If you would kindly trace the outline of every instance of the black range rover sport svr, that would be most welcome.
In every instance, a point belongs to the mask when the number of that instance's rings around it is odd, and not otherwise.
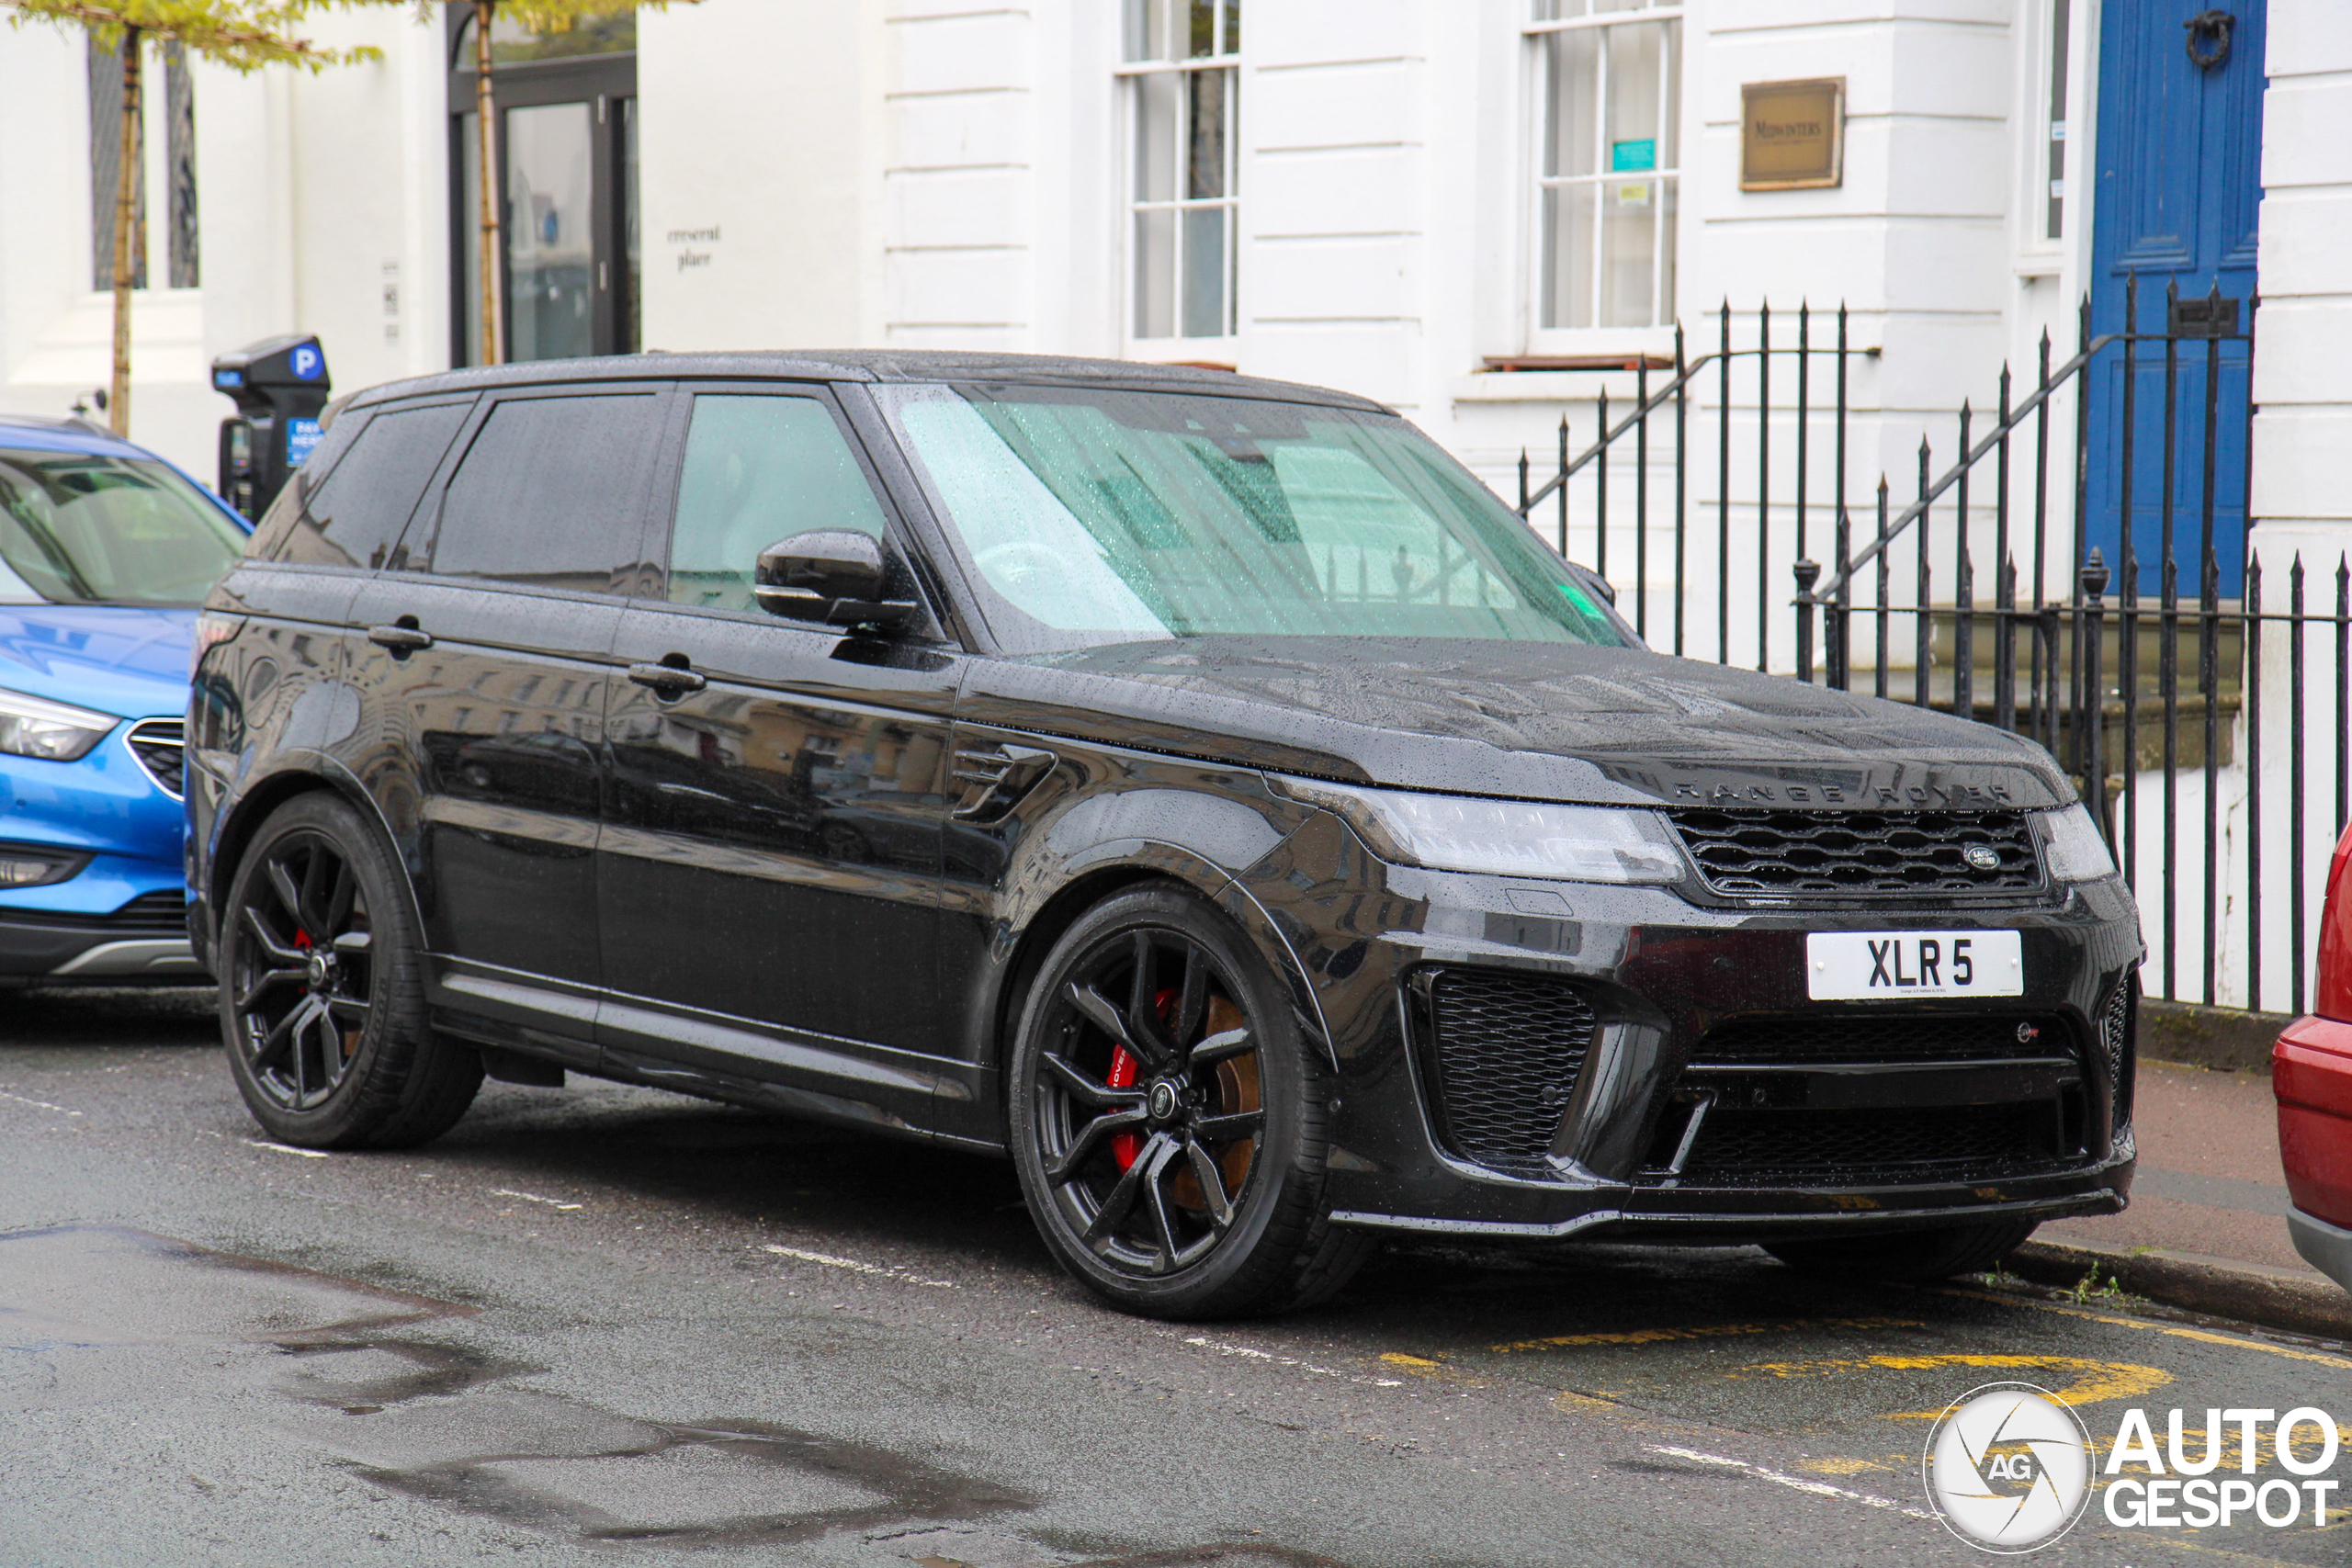
[[[206,606],[188,720],[191,923],[215,973],[234,1079],[271,1137],[316,1147],[418,1144],[454,1123],[484,1077],[544,1084],[578,1071],[1012,1156],[1040,1233],[1077,1279],[1129,1309],[1175,1317],[1272,1310],[1337,1289],[1383,1233],[1759,1242],[1793,1265],[1932,1277],[1986,1266],[2049,1216],[2117,1211],[2129,1190],[2138,919],[2091,820],[2039,748],[1956,718],[1645,651],[1591,575],[1566,564],[1435,445],[1386,410],[1348,395],[1207,371],[1019,356],[850,353],[643,356],[465,371],[354,397]]]

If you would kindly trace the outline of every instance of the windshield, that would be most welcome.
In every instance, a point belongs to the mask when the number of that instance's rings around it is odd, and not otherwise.
[[[1008,652],[1047,651],[1115,642],[1222,635],[1501,639],[1621,645],[1626,640],[1554,555],[1518,518],[1425,436],[1394,417],[1291,403],[1152,392],[1019,387],[876,387],[983,594],[983,611]]]
[[[61,451],[0,448],[0,602],[196,606],[237,558],[244,543],[243,532],[173,468],[160,460]]]

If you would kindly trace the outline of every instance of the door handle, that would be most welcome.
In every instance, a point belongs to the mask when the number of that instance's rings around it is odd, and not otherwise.
[[[707,678],[684,663],[634,663],[628,668],[627,676],[631,682],[653,690],[662,697],[672,698],[704,690],[707,683]]]
[[[369,641],[392,652],[397,657],[402,657],[409,653],[432,648],[435,644],[434,637],[415,626],[411,619],[410,623],[373,626],[367,634]]]

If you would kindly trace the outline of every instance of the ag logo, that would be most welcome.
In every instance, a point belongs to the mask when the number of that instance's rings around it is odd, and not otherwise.
[[[2007,1554],[2032,1551],[2058,1539],[2077,1521],[2089,1494],[2088,1436],[2072,1411],[2039,1388],[2021,1383],[1995,1383],[1971,1391],[1945,1411],[1929,1435],[1922,1461],[1927,1495],[1943,1523],[1963,1540],[1988,1551]]]

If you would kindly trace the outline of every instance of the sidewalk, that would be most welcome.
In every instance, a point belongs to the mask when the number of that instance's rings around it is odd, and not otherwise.
[[[2285,1219],[2290,1203],[2279,1164],[2275,1103],[2267,1074],[2145,1061],[2140,1066],[2135,1117],[2140,1156],[2129,1210],[2119,1215],[2064,1219],[2046,1224],[2008,1265],[2013,1271],[2046,1283],[2074,1284],[2091,1269],[2120,1280],[2125,1290],[2185,1308],[2341,1337],[2352,1335],[2352,1296],[2302,1261],[2289,1238]]]

